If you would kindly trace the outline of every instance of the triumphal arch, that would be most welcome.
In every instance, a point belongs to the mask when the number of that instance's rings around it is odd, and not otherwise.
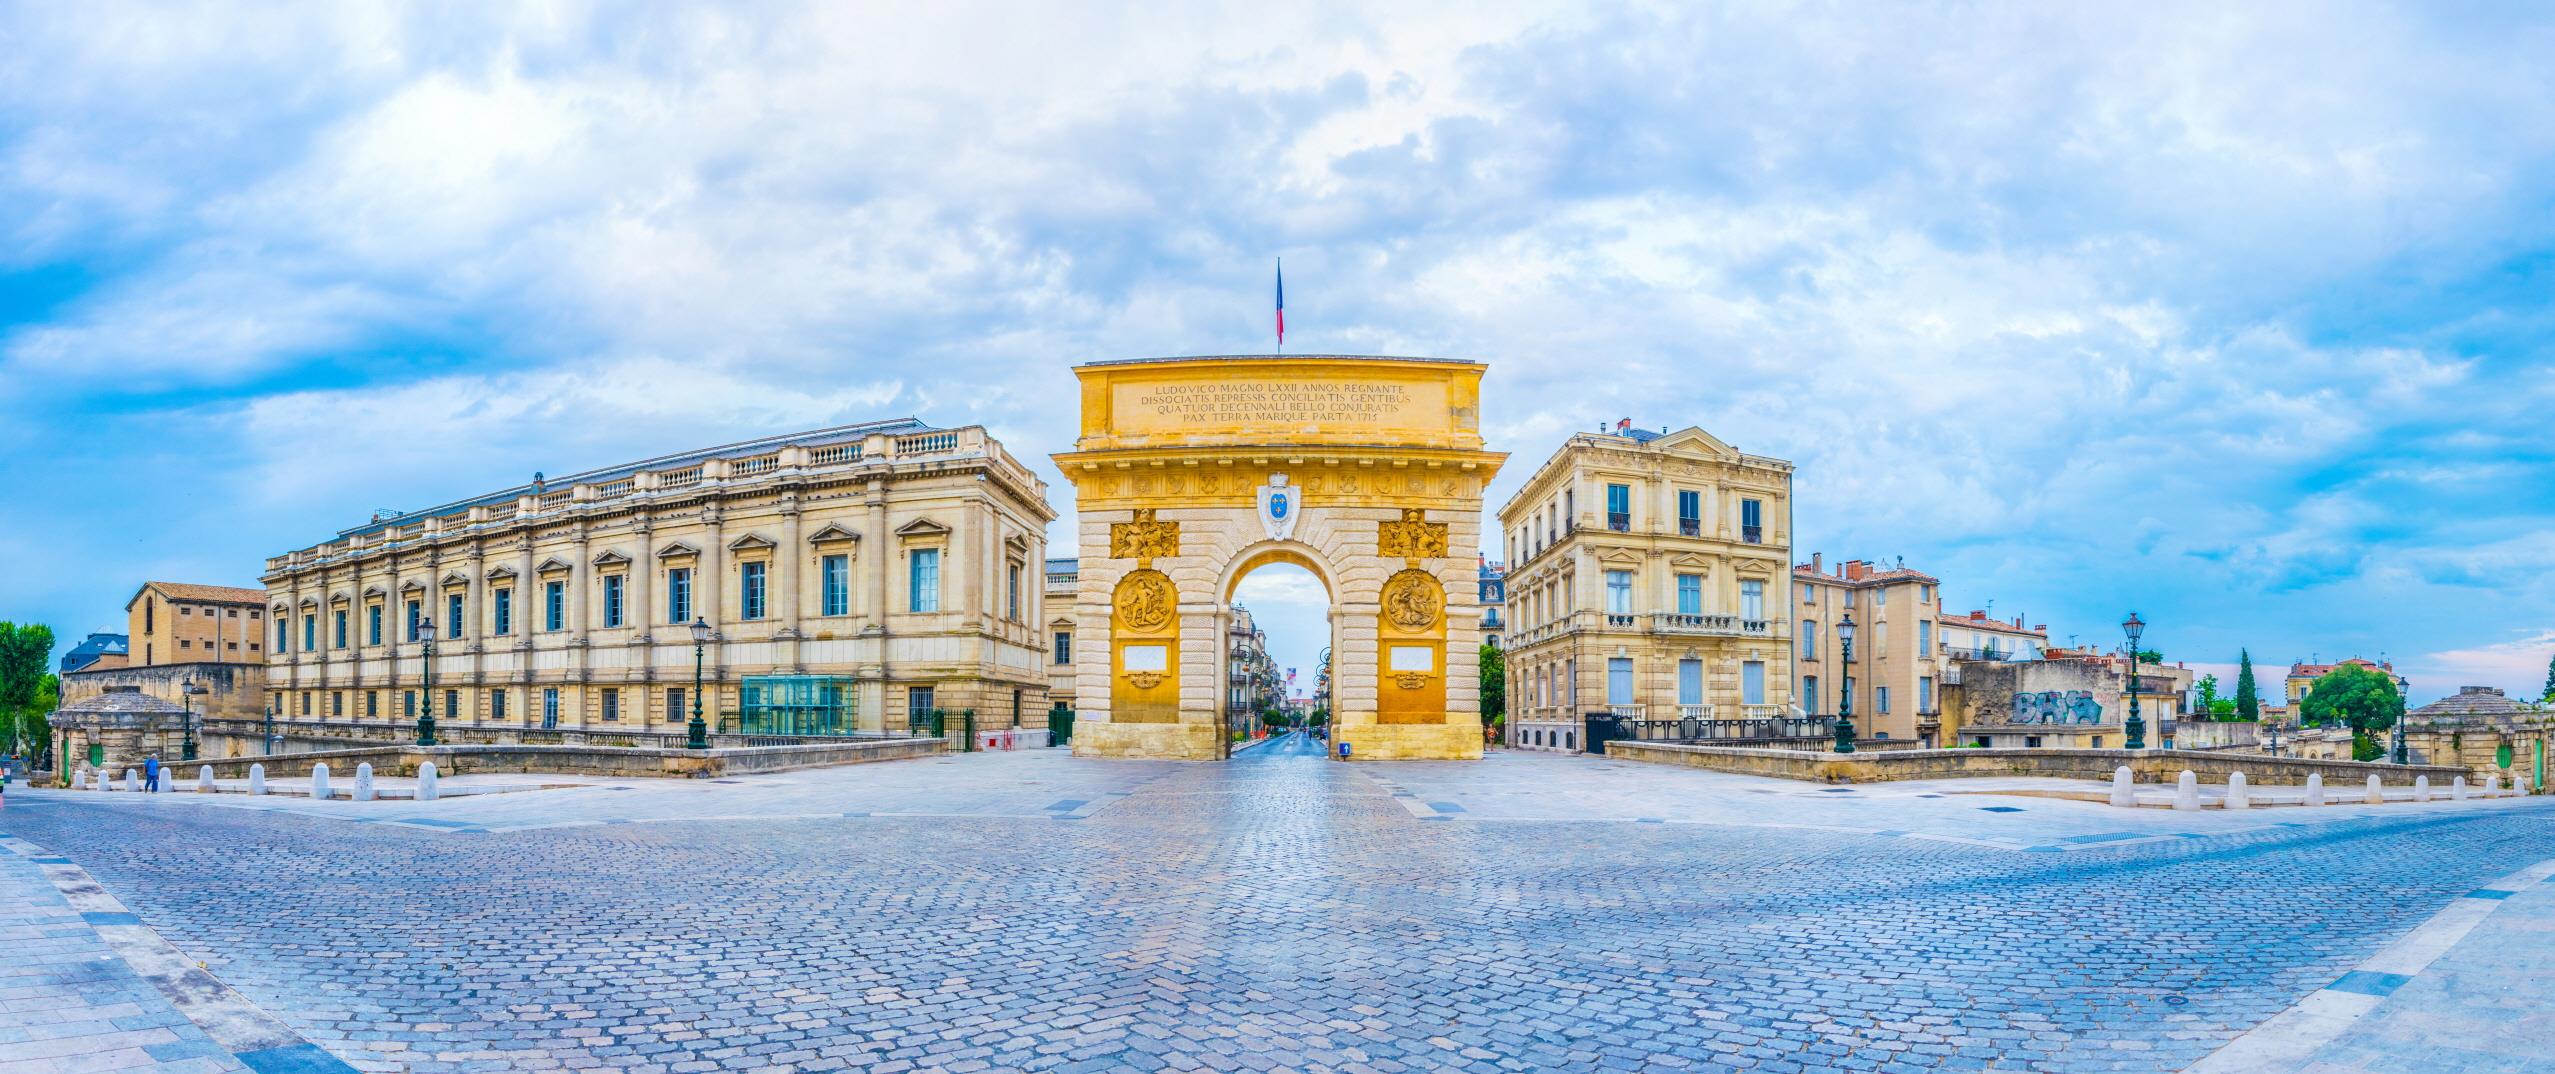
[[[1250,570],[1276,561],[1302,566],[1326,587],[1330,600],[1334,739],[1356,758],[1478,758],[1483,750],[1477,691],[1480,615],[1475,555],[1483,492],[1506,455],[1484,450],[1479,428],[1480,363],[1441,359],[1337,356],[1236,356],[1105,361],[1078,366],[1083,419],[1076,449],[1053,457],[1076,491],[1080,547],[1075,666],[1080,713],[1072,742],[1076,755],[1200,759],[1227,756],[1225,640],[1234,589]]]

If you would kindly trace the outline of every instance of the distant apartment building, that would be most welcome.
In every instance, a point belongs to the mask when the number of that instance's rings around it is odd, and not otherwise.
[[[1227,673],[1228,695],[1225,699],[1228,729],[1247,733],[1259,729],[1263,708],[1278,709],[1283,703],[1280,674],[1266,648],[1266,636],[1247,607],[1233,605],[1227,628]]]
[[[278,716],[298,731],[396,740],[427,706],[456,741],[519,741],[534,731],[607,730],[625,738],[679,738],[691,712],[697,625],[705,678],[704,714],[722,731],[755,734],[834,734],[909,728],[932,710],[974,710],[977,729],[1042,725],[1049,685],[1041,568],[1050,509],[1041,480],[980,427],[938,429],[907,419],[765,438],[534,482],[432,508],[378,518],[267,562],[268,683]],[[432,691],[424,683],[426,643],[433,643]]]
[[[1655,434],[1619,422],[1614,432],[1573,434],[1499,511],[1508,567],[1505,576],[1509,733],[1512,744],[1569,748],[1584,738],[1578,721],[1592,710],[1631,719],[1768,720],[1793,711],[1789,553],[1792,465],[1784,460],[1745,454],[1698,428]]]
[[[1938,636],[1941,640],[1943,656],[1949,660],[2038,660],[2048,645],[2047,625],[2026,625],[2025,617],[2018,615],[2008,620],[1994,617],[1984,610],[1972,610],[1961,614],[1943,613],[1938,618]]]
[[[1940,614],[1940,581],[1933,575],[1899,566],[1881,566],[1862,560],[1848,560],[1828,570],[1821,555],[1814,554],[1810,562],[1794,567],[1797,619],[1793,631],[1799,702],[1806,713],[1834,717],[1847,698],[1860,737],[1934,744],[1939,733],[1939,682],[1944,661],[1937,633]],[[1840,640],[1840,626],[1850,618],[1856,627],[1850,654]]]
[[[88,670],[103,670],[126,667],[130,663],[127,635],[110,633],[91,633],[61,657],[58,670],[64,674]]]
[[[186,583],[144,581],[125,606],[128,618],[127,651],[133,666],[190,663],[263,663],[265,592],[258,589]]]
[[[1482,556],[1478,568],[1478,597],[1482,610],[1482,627],[1484,643],[1496,648],[1500,648],[1507,625],[1504,565]]]
[[[1050,705],[1062,704],[1065,708],[1077,710],[1075,667],[1075,605],[1079,574],[1078,560],[1071,558],[1050,558],[1045,561],[1043,576],[1043,601],[1047,619],[1045,663]]]
[[[2294,710],[2310,692],[2315,680],[2344,666],[2356,666],[2382,673],[2394,683],[2400,695],[2406,688],[2406,680],[2396,673],[2391,663],[2383,660],[2372,661],[2356,656],[2331,663],[2297,662],[2292,664],[2284,682],[2285,708]]]

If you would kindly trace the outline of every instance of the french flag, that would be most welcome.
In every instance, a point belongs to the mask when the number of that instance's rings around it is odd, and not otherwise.
[[[1276,312],[1275,321],[1278,347],[1282,350],[1285,330],[1284,311],[1282,257],[1277,263],[1276,286]]]

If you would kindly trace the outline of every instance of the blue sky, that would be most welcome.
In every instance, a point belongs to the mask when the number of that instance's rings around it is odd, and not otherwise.
[[[383,507],[413,507],[555,473],[776,431],[894,414],[985,425],[1031,456],[1066,446],[1071,363],[1098,358],[1266,350],[1270,260],[1288,259],[1290,349],[1485,359],[1485,431],[1515,457],[1499,499],[1570,431],[1628,416],[1641,426],[1691,425],[1800,465],[1799,552],[1899,558],[1944,577],[1947,597],[2102,641],[2133,605],[2168,655],[2209,664],[2388,654],[2427,697],[2470,683],[2536,692],[2555,644],[2555,302],[2555,24],[2541,11],[2480,5],[1640,7],[1593,13],[1486,4],[1307,6],[651,5],[639,16],[574,4],[402,8],[349,3],[300,8],[21,4],[0,12],[0,450],[0,617],[51,622],[67,637],[120,624],[120,603],[142,577],[253,584],[263,556],[315,542]],[[1255,590],[1291,664],[1318,647],[1300,585]]]

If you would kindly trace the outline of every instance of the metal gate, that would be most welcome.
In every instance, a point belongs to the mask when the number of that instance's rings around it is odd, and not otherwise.
[[[1612,740],[1628,737],[1621,718],[1610,713],[1592,712],[1584,716],[1584,753],[1603,756],[1605,743]]]

